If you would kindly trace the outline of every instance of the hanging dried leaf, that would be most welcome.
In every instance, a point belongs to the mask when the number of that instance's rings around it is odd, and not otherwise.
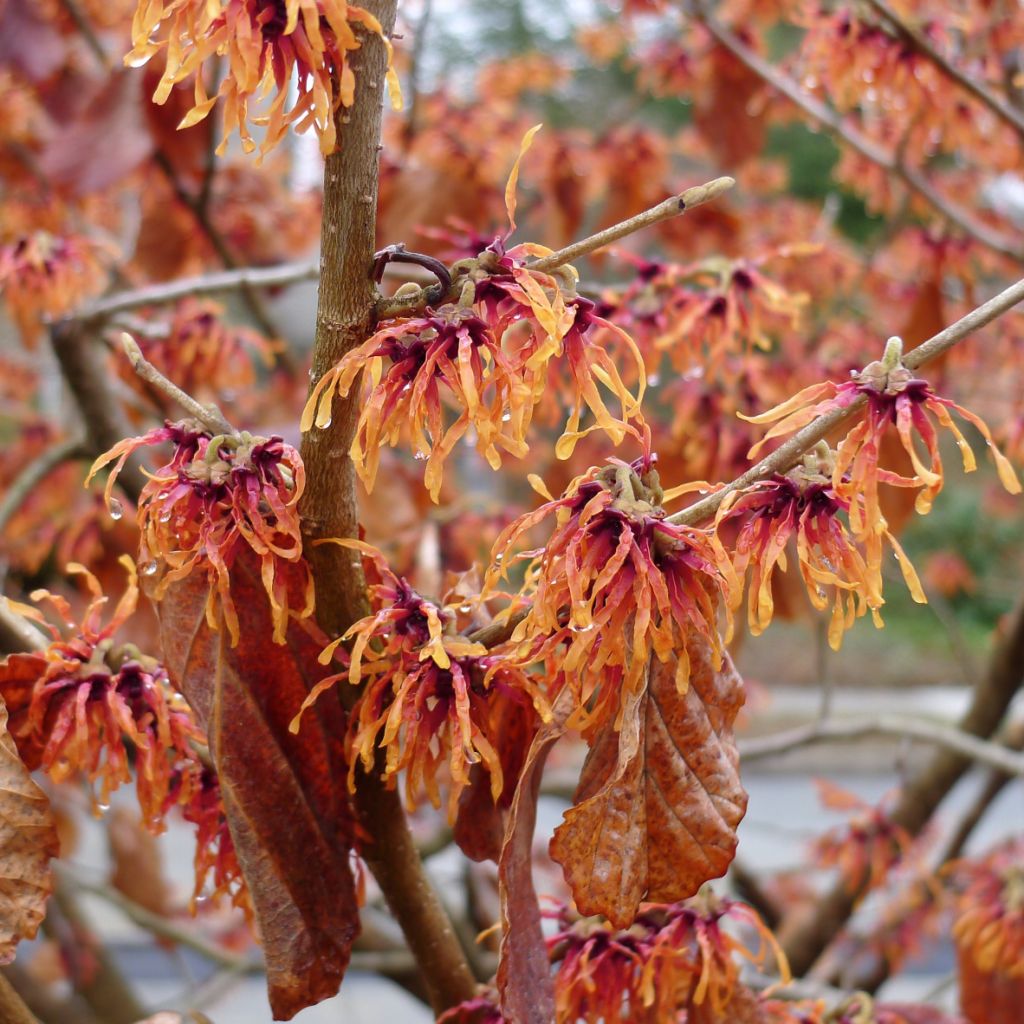
[[[546,947],[541,927],[541,916],[533,881],[533,840],[540,783],[546,758],[564,731],[564,723],[575,704],[571,693],[567,688],[556,702],[551,721],[540,728],[529,749],[509,813],[508,825],[498,867],[501,909],[502,935],[496,981],[503,1017],[510,1024],[548,1024],[555,1019],[554,990]]]
[[[275,1019],[289,1019],[300,1010],[337,993],[359,925],[356,888],[350,864],[354,827],[348,803],[343,748],[345,721],[338,701],[320,700],[304,717],[300,734],[292,735],[287,726],[312,687],[326,672],[316,661],[323,644],[300,621],[291,621],[285,645],[272,643],[273,625],[257,562],[249,555],[239,557],[232,568],[232,592],[243,642],[232,648],[228,629],[211,630],[205,621],[207,583],[196,575],[170,586],[158,607],[166,664],[172,679],[186,696],[207,732],[218,774],[230,831],[252,900],[265,951],[270,1002]]]
[[[691,655],[690,685],[684,695],[676,691],[674,662],[653,661],[647,686],[629,701],[618,733],[609,722],[596,736],[584,766],[574,803],[552,838],[551,855],[561,865],[579,910],[583,915],[602,914],[618,927],[629,927],[642,901],[673,902],[690,897],[707,881],[723,874],[735,855],[737,827],[745,812],[747,797],[740,783],[732,726],[743,700],[742,684],[728,657],[719,672],[714,670],[706,643],[694,636],[687,642]]]
[[[59,841],[48,799],[31,778],[28,770],[19,758],[13,740],[7,731],[7,709],[0,701],[0,909],[0,964],[10,963],[14,958],[18,940],[33,938],[45,914],[46,902],[53,889],[50,860],[59,855]]]

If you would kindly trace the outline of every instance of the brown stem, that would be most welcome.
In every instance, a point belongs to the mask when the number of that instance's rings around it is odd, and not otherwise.
[[[863,157],[901,179],[906,186],[967,234],[990,249],[1019,261],[1024,261],[1024,251],[1019,242],[993,229],[977,219],[968,211],[939,193],[919,170],[904,166],[898,157],[858,130],[832,109],[805,91],[799,84],[749,48],[739,37],[709,14],[700,0],[692,0],[686,5],[693,18],[701,23],[718,42],[766,82]]]
[[[992,736],[1024,680],[1024,604],[1023,600],[1012,616],[1006,631],[997,644],[986,672],[975,687],[971,703],[958,725],[960,731],[982,739]],[[781,930],[780,939],[795,976],[804,975],[846,924],[863,893],[852,889],[843,880],[811,907],[786,921]],[[904,784],[890,820],[913,836],[919,835],[946,795],[973,763],[971,757],[954,749],[944,748],[935,752],[929,761]]]
[[[50,474],[65,462],[83,458],[86,454],[81,438],[71,438],[57,443],[45,450],[32,461],[25,465],[19,475],[13,480],[0,501],[0,535],[4,532],[9,522],[40,483]]]
[[[39,1020],[29,1009],[4,974],[0,972],[0,1020],[7,1024],[40,1024]]]
[[[375,325],[376,288],[372,278],[378,179],[378,160],[386,54],[378,39],[365,36],[357,58],[355,101],[350,114],[340,111],[337,128],[342,147],[326,160],[321,248],[321,276],[313,353],[313,384],[346,353],[366,339]],[[405,936],[422,972],[432,1006],[439,1012],[472,997],[476,986],[458,939],[428,879],[411,837],[397,792],[384,784],[379,770],[358,777],[354,802],[360,825],[369,838],[361,850]],[[301,449],[308,480],[301,507],[303,529],[316,583],[317,619],[328,636],[338,636],[369,610],[359,556],[335,544],[313,545],[318,538],[356,537],[358,531],[354,467],[349,452],[359,414],[359,388],[353,388],[348,398],[335,400],[332,425],[305,434]],[[396,0],[379,0],[365,5],[390,34],[395,20]],[[351,704],[355,687],[340,687],[342,698]]]
[[[83,422],[86,449],[94,456],[101,454],[132,433],[110,388],[109,375],[102,347],[95,342],[83,322],[69,319],[52,324],[50,331],[51,343],[64,379],[76,402]],[[119,484],[133,499],[137,498],[146,482],[137,462],[129,460],[119,478]]]
[[[962,72],[934,47],[930,40],[918,29],[909,24],[884,0],[867,0],[871,7],[898,32],[901,37],[912,45],[950,79],[978,100],[1024,138],[1024,116],[1003,98],[990,91],[985,84]]]

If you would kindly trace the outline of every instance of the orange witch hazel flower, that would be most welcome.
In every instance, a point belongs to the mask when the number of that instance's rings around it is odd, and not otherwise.
[[[350,717],[350,785],[354,790],[357,761],[371,772],[378,746],[386,750],[385,778],[393,781],[399,773],[406,773],[406,802],[412,810],[423,791],[435,807],[440,806],[439,774],[446,765],[450,780],[448,812],[453,819],[460,793],[469,782],[470,766],[481,763],[489,774],[492,798],[497,801],[509,780],[505,780],[499,738],[502,720],[528,709],[545,719],[551,714],[543,694],[529,674],[497,653],[454,633],[455,611],[422,598],[403,577],[395,575],[379,550],[360,541],[340,539],[340,543],[364,554],[373,613],[359,621],[320,654],[322,665],[341,655],[348,664],[346,672],[322,679],[310,693],[290,727],[298,732],[302,712],[342,678],[365,688]],[[347,657],[341,644],[353,641]]]
[[[676,1020],[680,1010],[689,1007],[706,1007],[711,1019],[731,1020],[730,1003],[739,988],[740,967],[736,955],[762,967],[771,951],[785,982],[789,976],[785,956],[754,910],[744,904],[707,893],[685,902],[672,904],[645,904],[630,929],[616,931],[600,918],[582,918],[563,904],[546,914],[555,920],[555,931],[547,940],[550,959],[557,964],[555,980],[556,1013],[559,1021],[584,1021],[588,1024],[614,1020]],[[761,942],[754,953],[724,927],[728,924],[753,928]]]
[[[501,449],[519,458],[526,454],[525,433],[533,404],[530,391],[486,323],[468,309],[448,305],[385,327],[351,352],[318,381],[307,402],[301,422],[302,431],[330,426],[334,395],[346,396],[365,366],[369,395],[361,412],[351,455],[367,490],[372,490],[379,464],[381,446],[397,444],[404,432],[410,431],[417,458],[426,459],[425,483],[434,501],[438,501],[445,460],[459,440],[475,430],[477,450],[495,470],[501,467]],[[445,397],[461,412],[450,425],[445,425]]]
[[[676,683],[684,691],[689,681],[688,636],[699,636],[709,644],[717,667],[723,657],[716,616],[720,603],[728,610],[735,579],[731,564],[715,533],[671,523],[662,505],[677,492],[664,493],[658,479],[655,454],[648,453],[629,464],[616,459],[573,480],[564,495],[515,520],[498,536],[492,555],[491,586],[507,569],[507,555],[520,537],[550,516],[556,517],[553,533],[543,548],[521,556],[530,559],[523,594],[532,597],[529,610],[512,635],[517,654],[525,663],[557,657],[558,677],[574,690],[577,706],[568,722],[575,727],[592,730],[619,712],[621,690],[639,691],[652,655],[665,663],[677,656]]]
[[[840,647],[844,631],[869,610],[877,626],[881,626],[882,586],[881,547],[866,552],[842,520],[860,500],[859,496],[840,495],[833,483],[834,454],[823,441],[797,467],[727,496],[717,516],[718,527],[739,524],[732,547],[736,574],[743,581],[749,572],[748,621],[752,635],[760,635],[773,619],[774,605],[772,589],[775,570],[786,571],[788,543],[795,541],[798,564],[811,603],[820,611],[832,606],[828,637],[833,650]],[[882,532],[894,550],[913,598],[923,603],[925,598],[915,571],[895,537],[883,528]],[[742,589],[736,588],[735,597],[737,608],[742,599]]]
[[[986,857],[959,862],[952,871],[962,880],[963,889],[957,901],[957,912],[952,935],[963,956],[972,961],[977,970],[985,974],[997,973],[1010,978],[1024,978],[1024,840],[1016,838],[1002,844]]]
[[[934,421],[952,433],[961,453],[965,472],[976,470],[975,456],[950,414],[951,410],[978,429],[990,448],[1001,483],[1011,493],[1020,493],[1021,486],[1010,463],[995,446],[990,431],[980,418],[948,399],[937,396],[930,386],[902,364],[902,340],[894,336],[888,340],[883,359],[869,364],[845,383],[824,382],[810,387],[768,412],[746,419],[757,424],[776,423],[750,453],[752,459],[767,441],[800,429],[821,414],[847,407],[859,398],[866,398],[866,413],[838,445],[833,472],[833,487],[838,495],[862,497],[849,505],[851,531],[859,538],[870,537],[876,555],[884,522],[879,505],[879,483],[917,489],[916,510],[925,515],[943,486],[943,471]],[[882,436],[893,426],[916,474],[910,478],[878,466]],[[924,445],[928,461],[922,460],[916,441]]]
[[[362,7],[332,0],[139,0],[132,28],[134,48],[125,58],[125,64],[138,67],[166,46],[166,68],[152,99],[159,104],[166,102],[174,86],[194,75],[195,105],[179,126],[185,128],[205,119],[219,97],[223,98],[225,135],[217,153],[224,151],[231,131],[237,128],[246,153],[257,147],[248,130],[249,123],[266,127],[261,156],[279,143],[290,125],[300,133],[314,127],[324,156],[336,150],[335,114],[354,103],[355,75],[348,56],[363,45],[358,29],[380,36],[389,53],[388,84],[395,107],[401,106],[397,77],[390,65],[391,45],[377,19]],[[226,72],[214,97],[207,96],[202,64],[214,55],[227,56]],[[266,115],[250,116],[249,103],[277,91]],[[288,108],[290,84],[297,83],[297,100]]]
[[[192,756],[190,741],[202,738],[185,701],[172,689],[164,668],[129,644],[116,645],[112,636],[135,610],[138,596],[134,564],[126,556],[121,560],[130,575],[126,589],[106,625],[100,615],[107,602],[95,577],[79,564],[68,565],[68,572],[82,576],[92,596],[78,631],[65,638],[50,625],[54,640],[42,654],[14,655],[0,669],[0,692],[11,714],[10,730],[23,760],[32,769],[42,768],[57,782],[79,772],[100,789],[93,806],[102,810],[114,789],[132,780],[126,738],[136,751],[136,786],[145,824],[159,832],[177,763]],[[71,609],[64,597],[37,590],[32,599],[49,601],[63,624],[71,621]],[[36,612],[33,617],[45,624],[43,617]]]
[[[196,571],[205,572],[210,585],[205,617],[211,628],[217,628],[222,615],[234,644],[239,640],[239,627],[231,591],[230,571],[237,554],[247,546],[260,558],[262,580],[272,607],[275,642],[283,644],[290,613],[306,618],[313,610],[313,581],[302,559],[302,542],[297,506],[304,487],[305,471],[298,453],[279,437],[263,438],[244,432],[215,436],[195,421],[185,420],[156,428],[140,437],[123,440],[94,462],[86,482],[102,467],[117,459],[104,490],[112,517],[123,515],[120,502],[111,496],[114,483],[127,458],[139,448],[169,442],[175,447],[170,460],[152,475],[141,493],[137,517],[142,532],[139,559],[144,575],[161,575],[154,590],[157,598],[173,583]],[[291,595],[284,564],[297,564],[305,583],[303,595]]]
[[[0,290],[12,318],[26,344],[32,346],[38,337],[42,322],[69,313],[79,302],[102,291],[107,279],[103,261],[112,254],[109,246],[79,235],[55,236],[45,231],[36,231],[0,248]]]

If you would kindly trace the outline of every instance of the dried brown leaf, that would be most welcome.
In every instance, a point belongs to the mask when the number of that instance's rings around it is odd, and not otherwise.
[[[10,963],[14,958],[18,940],[33,938],[45,914],[45,904],[53,889],[50,861],[60,853],[56,828],[47,797],[31,778],[29,771],[20,759],[7,728],[7,708],[0,702],[0,964]]]
[[[211,630],[204,620],[208,584],[197,576],[172,585],[158,606],[166,664],[172,679],[187,697],[206,731],[219,777],[229,827],[251,896],[265,951],[270,1002],[276,1019],[289,1019],[302,1009],[337,993],[359,928],[358,904],[350,857],[353,846],[353,821],[347,799],[343,712],[337,700],[320,700],[304,717],[300,734],[292,735],[287,726],[311,688],[326,672],[316,660],[323,643],[300,623],[292,621],[284,645],[273,644],[270,611],[254,558],[241,556],[232,567],[232,594],[239,617],[241,641],[232,649],[227,629]]]
[[[732,725],[743,701],[742,683],[728,658],[720,671],[714,671],[707,646],[692,637],[690,686],[684,695],[676,691],[673,663],[652,662],[648,686],[625,708],[620,732],[608,725],[597,735],[586,760],[573,805],[552,838],[551,857],[561,865],[580,913],[605,915],[617,928],[630,926],[642,901],[673,902],[692,896],[707,880],[721,876],[734,858],[737,827],[745,812],[747,797],[740,783]]]

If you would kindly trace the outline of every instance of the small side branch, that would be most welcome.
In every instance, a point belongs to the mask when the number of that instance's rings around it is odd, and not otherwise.
[[[528,269],[549,272],[654,224],[682,215],[688,210],[712,201],[735,185],[735,179],[723,176],[670,197],[647,210],[528,264]],[[412,313],[428,305],[434,305],[454,297],[461,284],[461,279],[455,276],[453,285],[446,291],[442,286],[435,284],[410,294],[379,300],[376,315],[382,320]]]
[[[215,434],[234,434],[235,430],[216,405],[204,406],[163,375],[159,370],[146,360],[134,338],[124,331],[121,335],[122,346],[133,368],[140,378],[165,394],[187,411],[190,416],[198,421]]]
[[[2,533],[34,489],[52,472],[65,462],[89,457],[81,438],[72,438],[59,442],[41,453],[38,457],[26,465],[22,471],[12,482],[0,502],[0,533]]]
[[[723,176],[701,185],[692,187],[677,195],[669,198],[651,208],[557,251],[530,264],[530,269],[547,272],[608,246],[622,238],[668,219],[683,215],[686,211],[714,200],[735,185],[735,178]]]
[[[906,22],[890,5],[886,0],[868,0],[869,5],[905,40],[936,66],[943,74],[975,98],[1024,138],[1024,116],[1003,98],[989,90],[984,83],[964,73],[941,54],[923,33]]]
[[[900,178],[908,188],[927,201],[932,207],[967,234],[994,251],[1024,263],[1024,250],[1018,242],[991,228],[939,193],[920,171],[904,166],[898,158],[850,124],[831,108],[803,90],[799,84],[749,48],[729,29],[707,13],[702,3],[696,0],[687,5],[692,17],[701,23],[716,40],[763,80],[866,159]]]
[[[926,721],[902,716],[882,715],[873,718],[847,721],[826,719],[766,736],[748,739],[738,745],[743,762],[760,760],[826,741],[852,741],[875,735],[884,735],[918,740],[948,749],[962,756],[1011,776],[1024,776],[1024,755],[999,744],[979,738],[957,729]]]

